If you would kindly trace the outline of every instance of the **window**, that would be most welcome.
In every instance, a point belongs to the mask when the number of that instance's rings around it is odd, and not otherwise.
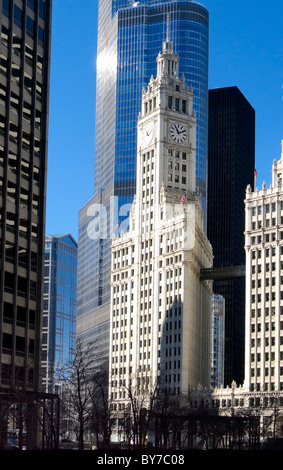
[[[17,96],[12,90],[11,92],[11,107],[18,112],[19,112],[20,106],[19,96]]]
[[[2,99],[2,101],[6,102],[7,94],[7,89],[4,85],[0,84],[0,99]]]
[[[12,64],[12,74],[13,80],[17,85],[19,84],[20,72],[20,68],[17,64],[13,63]]]
[[[34,52],[32,48],[27,44],[25,46],[25,58],[27,61],[28,62],[32,65],[33,65],[34,57]]]
[[[43,0],[39,0],[39,17],[43,19],[45,18],[45,4]]]
[[[32,79],[31,75],[26,72],[25,71],[24,78],[24,84],[26,89],[30,94],[32,90]]]
[[[44,31],[39,25],[38,30],[38,37],[39,41],[43,43],[44,41]]]
[[[4,45],[8,46],[9,32],[8,28],[7,28],[3,25],[2,24],[1,37],[1,41]]]
[[[178,113],[179,111],[179,100],[180,102],[179,98],[176,98],[175,101],[175,109]]]
[[[22,47],[21,40],[17,35],[13,34],[13,45],[12,43],[13,48],[13,52],[20,57],[21,55]]]
[[[42,96],[42,86],[40,82],[38,80],[36,83],[36,91],[37,99],[41,100]]]
[[[18,138],[18,127],[15,123],[11,122],[10,121],[10,126],[9,135],[10,139],[16,142],[17,142]]]
[[[39,54],[37,54],[37,67],[38,71],[42,73],[43,67],[43,59],[41,55]]]
[[[3,6],[2,10],[4,15],[8,17],[11,15],[9,15],[10,5],[10,0],[3,0]]]
[[[28,16],[27,16],[26,20],[26,24],[27,34],[32,37],[34,37],[34,33],[35,29],[34,20]]]
[[[21,9],[18,6],[14,5],[14,22],[18,27],[22,28],[23,22],[23,13]]]
[[[25,101],[24,100],[23,109],[23,116],[25,119],[30,120],[31,118],[32,108],[31,104]]]
[[[0,64],[0,70],[4,72],[5,75],[7,72],[7,58],[2,54],[1,53]]]
[[[27,3],[28,7],[34,11],[35,9],[35,0],[27,0]]]

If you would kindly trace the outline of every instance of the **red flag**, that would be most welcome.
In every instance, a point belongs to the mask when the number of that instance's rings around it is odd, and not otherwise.
[[[180,202],[181,202],[182,205],[186,200],[188,198],[186,196],[186,192],[182,197]]]

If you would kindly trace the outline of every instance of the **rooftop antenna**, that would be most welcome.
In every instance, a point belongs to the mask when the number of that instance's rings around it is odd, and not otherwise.
[[[169,12],[167,15],[167,36],[166,41],[169,42],[170,42],[170,23]]]

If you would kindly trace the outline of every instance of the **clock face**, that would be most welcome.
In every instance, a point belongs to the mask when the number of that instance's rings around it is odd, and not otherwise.
[[[170,128],[170,135],[173,141],[177,143],[183,143],[186,141],[187,137],[187,130],[182,124],[176,123],[174,124],[172,124]]]
[[[145,145],[149,145],[153,137],[153,125],[151,124],[145,128],[143,136],[144,136],[144,141]]]

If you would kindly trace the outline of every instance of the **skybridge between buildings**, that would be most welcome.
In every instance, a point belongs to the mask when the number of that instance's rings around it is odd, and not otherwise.
[[[241,265],[239,266],[225,266],[215,267],[203,269],[201,271],[201,275],[200,280],[202,281],[211,280],[230,279],[234,278],[245,277],[246,269],[245,270],[245,265]]]

